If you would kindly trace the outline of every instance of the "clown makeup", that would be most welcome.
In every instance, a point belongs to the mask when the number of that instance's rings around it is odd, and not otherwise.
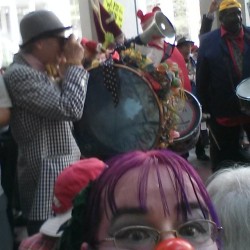
[[[101,195],[99,195],[100,203],[99,209],[100,215],[100,223],[92,238],[89,242],[98,249],[153,249],[158,242],[167,238],[174,237],[179,237],[187,239],[197,249],[218,249],[216,242],[217,230],[217,219],[204,187],[200,180],[188,165],[185,160],[168,151],[152,151],[148,153],[137,152],[132,155],[123,157],[123,161],[112,160],[108,163],[110,167],[102,177],[97,189],[102,190]],[[115,167],[115,173],[111,175],[105,174]]]

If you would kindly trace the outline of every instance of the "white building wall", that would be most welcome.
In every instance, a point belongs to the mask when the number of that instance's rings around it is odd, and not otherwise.
[[[201,23],[201,19],[199,9],[200,11],[199,0],[186,0],[187,4],[187,8],[188,22],[189,30],[190,34],[189,35],[193,42],[194,40],[195,44],[199,45],[199,36],[198,38]]]

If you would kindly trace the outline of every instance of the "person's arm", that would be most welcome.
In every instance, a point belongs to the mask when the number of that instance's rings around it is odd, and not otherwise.
[[[54,120],[76,120],[81,118],[82,114],[87,90],[88,72],[82,67],[71,65],[66,69],[63,81],[60,83],[56,83],[51,81],[48,76],[26,66],[20,66],[5,74],[5,82],[14,106],[39,116]]]
[[[201,35],[211,31],[213,22],[213,19],[210,18],[209,19],[205,13],[202,18],[202,21],[199,35]]]
[[[211,31],[213,22],[214,20],[214,13],[218,10],[219,4],[220,1],[216,0],[212,0],[212,1],[209,8],[208,13],[203,15],[201,25],[200,31],[199,35],[201,35]]]

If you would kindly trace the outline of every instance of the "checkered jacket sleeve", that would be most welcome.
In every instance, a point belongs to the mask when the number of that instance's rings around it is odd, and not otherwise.
[[[68,67],[64,78],[60,84],[52,81],[47,75],[32,68],[26,65],[14,64],[5,77],[6,78],[7,86],[13,105],[39,116],[55,120],[69,120],[73,121],[81,118],[83,110],[87,88],[88,76],[88,72],[81,67],[73,66]]]

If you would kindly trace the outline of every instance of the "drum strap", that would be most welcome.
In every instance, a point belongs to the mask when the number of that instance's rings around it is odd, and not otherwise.
[[[110,59],[105,60],[103,64],[102,64],[104,80],[104,84],[107,89],[111,92],[113,101],[115,105],[115,108],[118,104],[119,100],[118,93],[118,89],[117,78],[115,69],[114,64],[114,62],[112,58],[108,58]]]

